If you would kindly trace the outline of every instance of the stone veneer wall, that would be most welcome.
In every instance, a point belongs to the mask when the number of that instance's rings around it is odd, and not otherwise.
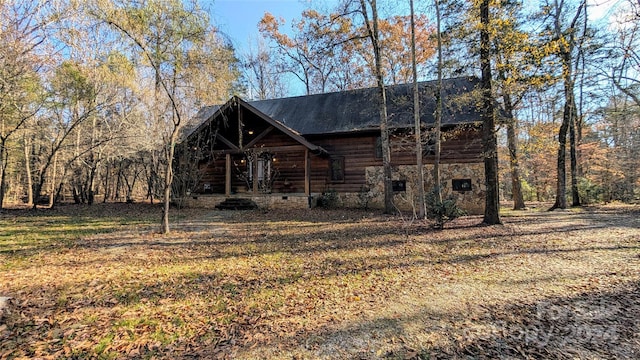
[[[453,196],[456,200],[458,206],[463,209],[469,214],[483,214],[485,202],[484,163],[454,163],[454,164],[441,164],[441,174],[443,197]],[[394,203],[402,210],[413,210],[417,197],[417,172],[415,166],[395,166],[392,176],[392,180],[406,180],[406,192],[397,192],[394,197]],[[367,196],[371,197],[368,206],[372,208],[383,208],[383,168],[379,166],[366,167],[366,178],[369,189]],[[363,207],[360,193],[340,193],[340,202],[342,206],[351,207]],[[464,192],[452,190],[452,179],[471,179],[472,189]],[[427,193],[432,189],[432,165],[425,165],[424,169],[425,189]]]

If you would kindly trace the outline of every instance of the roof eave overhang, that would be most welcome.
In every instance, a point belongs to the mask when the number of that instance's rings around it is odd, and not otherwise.
[[[379,127],[370,127],[368,128],[347,130],[343,131],[328,132],[318,133],[312,133],[304,134],[304,136],[312,137],[333,136],[345,136],[364,135],[377,133],[381,132]],[[470,121],[450,124],[452,123],[443,124],[442,127],[444,129],[448,129],[453,128],[459,126],[479,126],[483,123],[480,121]],[[390,130],[400,130],[413,129],[415,125],[397,125],[389,127]],[[435,124],[431,123],[423,123],[423,128],[433,128]]]

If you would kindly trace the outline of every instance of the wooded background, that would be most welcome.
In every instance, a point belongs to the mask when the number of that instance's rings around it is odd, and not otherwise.
[[[376,86],[375,63],[359,1],[344,0],[330,8],[323,2],[313,3],[291,25],[267,12],[256,27],[261,37],[243,54],[216,27],[210,9],[196,2],[168,0],[0,1],[0,206],[47,204],[51,206],[60,201],[76,202],[153,200],[170,191],[171,160],[182,130],[201,106],[224,103],[233,94],[251,100],[288,96],[301,86],[307,94]],[[595,19],[586,0],[541,0],[536,6],[515,1],[489,1],[490,21],[484,28],[490,34],[493,96],[508,120],[498,121],[500,186],[501,200],[513,200],[515,208],[523,206],[523,201],[549,201],[567,196],[572,204],[617,200],[635,202],[640,195],[640,53],[640,1],[631,0],[610,1],[612,7],[605,18]],[[440,11],[444,78],[480,74],[480,1],[416,1],[416,62],[420,80],[435,80],[437,47],[434,3]],[[385,84],[412,82],[408,2],[379,2],[379,45]]]

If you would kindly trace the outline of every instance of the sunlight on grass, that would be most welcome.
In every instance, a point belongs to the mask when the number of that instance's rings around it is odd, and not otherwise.
[[[109,357],[109,354],[103,354],[108,347],[110,345],[114,338],[114,334],[113,333],[109,333],[98,342],[94,349],[95,353],[103,358],[114,358],[118,355],[116,354],[111,354]]]

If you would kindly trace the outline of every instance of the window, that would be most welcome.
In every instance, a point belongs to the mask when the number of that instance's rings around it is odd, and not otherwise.
[[[344,182],[345,178],[345,170],[344,157],[332,157],[330,160],[330,177],[332,182]]]
[[[262,157],[258,159],[257,167],[257,171],[258,181],[261,182],[265,181],[265,179],[269,179],[271,176],[271,170],[272,160],[270,156],[268,158]]]
[[[273,166],[273,155],[269,153],[262,153],[260,154],[250,155],[246,157],[247,169],[246,167],[247,175],[246,181],[249,188],[253,187],[254,171],[258,182],[258,186],[261,191],[267,191],[271,190],[272,183],[277,172],[277,171]]]
[[[453,191],[460,191],[462,192],[467,191],[471,191],[472,190],[472,186],[471,179],[453,179],[452,181],[452,185]]]
[[[272,158],[271,154],[266,153],[260,154],[257,158],[257,180],[261,182],[266,180],[271,177],[272,169]],[[250,156],[247,160],[247,165],[248,177],[252,182],[253,176],[254,167],[253,163],[254,159]]]
[[[377,136],[375,142],[375,158],[378,159],[382,159],[383,155],[382,150],[382,140],[380,136]]]
[[[406,180],[393,180],[392,183],[392,190],[395,192],[406,192]]]

